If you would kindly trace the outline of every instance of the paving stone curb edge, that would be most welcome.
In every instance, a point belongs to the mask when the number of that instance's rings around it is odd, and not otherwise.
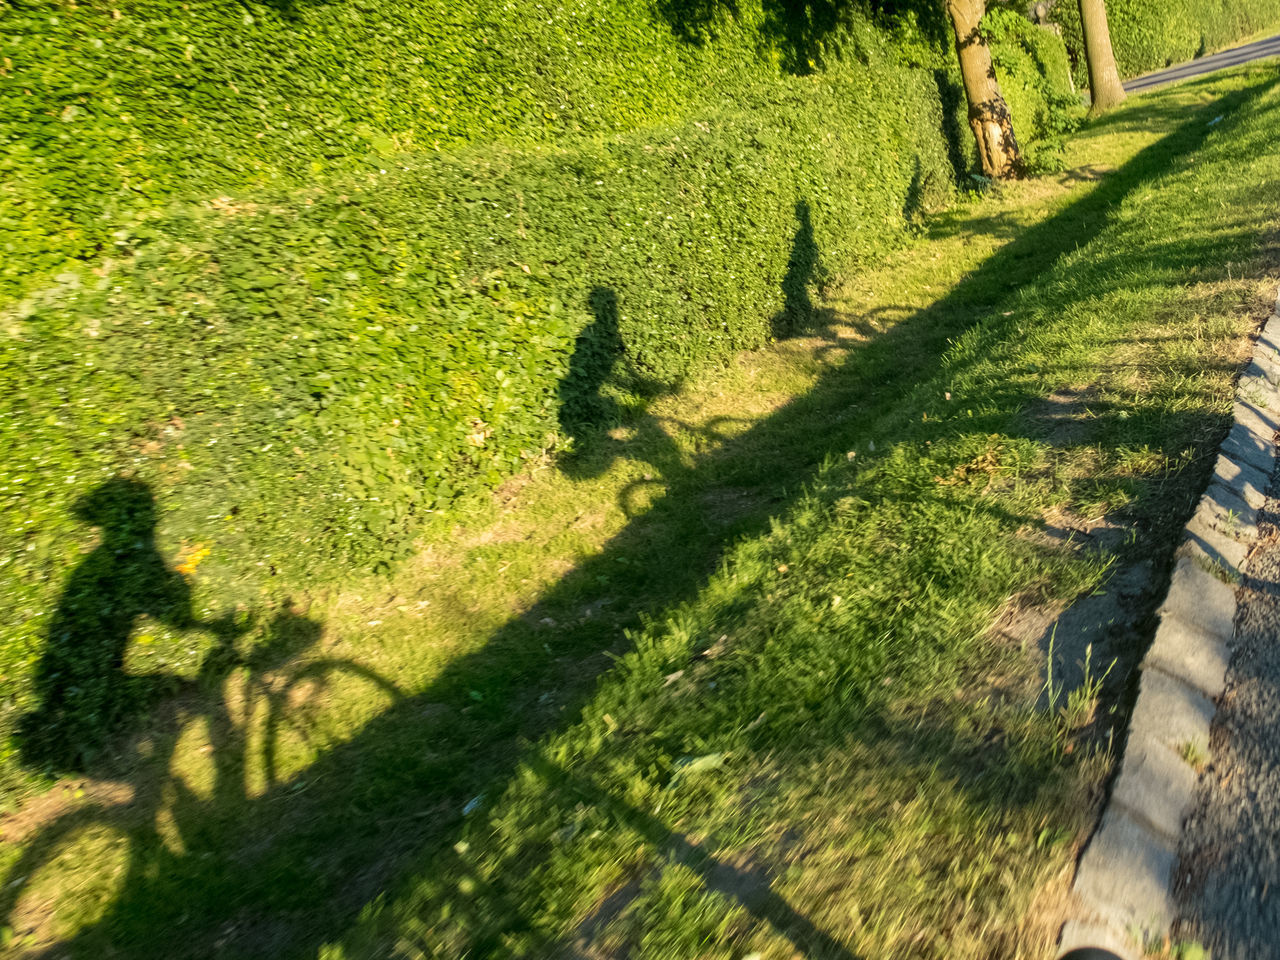
[[[1221,446],[1213,475],[1185,531],[1166,598],[1158,611],[1158,629],[1141,666],[1140,683],[1119,772],[1103,815],[1079,862],[1072,890],[1075,910],[1060,934],[1058,957],[1082,947],[1101,947],[1127,960],[1142,960],[1144,942],[1158,941],[1169,933],[1175,914],[1172,884],[1182,826],[1193,804],[1198,777],[1190,759],[1207,753],[1216,699],[1222,692],[1234,637],[1236,591],[1250,547],[1256,541],[1256,521],[1275,465],[1276,435],[1280,430],[1280,291],[1274,311],[1259,334],[1253,357],[1237,383],[1233,425]]]

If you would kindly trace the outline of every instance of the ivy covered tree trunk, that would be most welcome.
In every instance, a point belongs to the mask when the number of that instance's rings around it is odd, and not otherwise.
[[[985,9],[985,0],[945,0],[946,8],[954,30],[957,53],[968,104],[969,123],[974,134],[984,175],[996,179],[1007,179],[1021,175],[1024,165],[1015,135],[1009,109],[998,84],[989,50],[979,28]]]
[[[1106,9],[1104,0],[1078,0],[1084,41],[1092,105],[1090,109],[1090,115],[1100,114],[1124,101],[1126,97],[1116,66],[1110,38]]]

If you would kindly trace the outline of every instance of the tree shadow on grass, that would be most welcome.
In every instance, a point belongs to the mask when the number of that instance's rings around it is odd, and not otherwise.
[[[616,785],[608,758],[576,770],[550,759],[554,750],[532,750],[521,763],[523,783],[536,782],[544,809],[564,812],[573,831],[574,816],[588,810],[589,827],[617,839],[620,874],[586,914],[577,916],[567,932],[529,948],[527,940],[515,949],[501,935],[530,935],[537,925],[510,907],[531,870],[546,877],[549,862],[567,858],[535,828],[484,866],[487,880],[459,905],[466,915],[448,918],[456,929],[467,931],[465,941],[416,936],[410,924],[399,942],[428,956],[473,950],[480,956],[511,953],[569,960],[630,956],[654,952],[653,929],[657,922],[680,922],[685,911],[711,912],[717,946],[726,947],[756,924],[783,939],[801,956],[815,960],[862,960],[863,955],[808,915],[812,892],[795,886],[783,894],[779,882],[812,842],[802,819],[767,840],[745,836],[733,825],[702,823],[697,815],[699,784],[669,782],[655,808],[653,798],[637,799]],[[756,738],[710,776],[740,784],[733,800],[767,822],[779,818],[781,802],[771,795],[767,773],[758,783],[742,772],[765,769],[781,753],[797,765],[834,766],[841,772],[817,773],[802,789],[839,790],[850,764],[889,773],[887,795],[904,788],[909,794],[930,777],[955,788],[977,820],[994,809],[1011,810],[1049,802],[1043,787],[1059,769],[1060,753],[1011,740],[995,714],[984,708],[985,722],[949,716],[950,708],[911,721],[867,722],[862,699]],[[655,902],[651,895],[670,874],[684,874],[702,898],[683,897],[677,904]],[[449,899],[448,889],[457,877],[475,872],[465,843],[454,867],[431,878],[441,897],[423,903],[432,907]],[[1000,836],[1000,820],[986,816],[983,829]],[[875,745],[850,752],[850,745],[859,740]],[[847,804],[836,801],[833,814],[842,816]],[[941,853],[932,870],[946,863],[949,854]],[[664,814],[664,803],[679,809]]]
[[[933,395],[962,373],[947,347],[966,334],[994,349],[1019,337],[1018,292],[1100,234],[1128,194],[1184,166],[1209,133],[1230,134],[1242,104],[1272,84],[1257,84],[1206,106],[1057,215],[1017,236],[947,295],[854,351],[813,388],[752,428],[699,458],[673,465],[662,492],[606,545],[547,590],[533,608],[496,631],[482,648],[453,660],[424,690],[397,700],[345,742],[328,747],[308,768],[252,797],[229,788],[226,801],[193,806],[185,818],[196,828],[181,851],[134,836],[134,865],[99,919],[47,952],[47,956],[213,957],[306,957],[345,932],[372,900],[408,890],[417,878],[453,868],[460,827],[478,797],[499,795],[529,754],[527,744],[574,722],[600,677],[632,642],[624,631],[667,614],[699,593],[732,544],[767,533],[824,466],[875,439],[899,439],[932,428],[917,421],[921,390]],[[938,429],[992,432],[1038,396],[1024,373],[992,387],[974,422]],[[1064,287],[1089,298],[1125,281],[1079,259],[1060,279]],[[1212,434],[1220,419],[1191,412],[1162,425],[1170,443],[1185,444],[1186,436]],[[725,522],[704,522],[707,497],[727,488],[746,492]],[[14,884],[38,858],[14,868],[2,885],[6,913],[13,907]],[[30,842],[34,849],[48,849],[69,827],[56,821]],[[782,921],[811,938],[826,935],[802,917]],[[1034,517],[1008,517],[1010,532]],[[1218,113],[1227,118],[1212,129],[1205,122]]]
[[[587,777],[575,776],[540,757],[532,757],[527,764],[545,783],[550,793],[565,798],[571,808],[581,802],[600,811],[617,826],[638,836],[648,846],[660,869],[676,865],[694,873],[707,891],[715,893],[771,927],[805,956],[827,960],[862,960],[856,954],[817,926],[772,889],[774,876],[761,866],[734,864],[669,826],[663,819],[599,787]],[[577,934],[562,949],[575,947],[574,939],[587,948],[634,902],[637,884],[627,884],[604,901],[578,926]]]

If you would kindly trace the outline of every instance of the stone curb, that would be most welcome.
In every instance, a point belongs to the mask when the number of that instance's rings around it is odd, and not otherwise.
[[[1238,380],[1233,425],[1221,446],[1213,476],[1185,530],[1166,599],[1158,611],[1159,626],[1141,667],[1141,677],[1120,769],[1100,823],[1080,858],[1072,890],[1075,910],[1061,932],[1058,956],[1083,947],[1103,948],[1126,960],[1142,960],[1144,945],[1167,937],[1175,916],[1172,881],[1183,824],[1194,801],[1198,775],[1190,760],[1207,753],[1216,698],[1222,693],[1234,635],[1237,590],[1246,557],[1257,536],[1256,522],[1275,464],[1276,436],[1280,429],[1280,291],[1275,308],[1256,341],[1254,356]]]

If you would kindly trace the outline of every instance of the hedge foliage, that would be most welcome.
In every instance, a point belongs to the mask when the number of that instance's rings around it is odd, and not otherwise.
[[[478,143],[555,139],[567,134],[616,132],[684,120],[798,56],[786,35],[770,29],[769,0],[725,6],[707,3],[694,43],[677,35],[692,28],[644,0],[413,0],[296,0],[203,0],[191,4],[164,0],[24,0],[0,10],[0,297],[35,289],[68,258],[90,258],[111,245],[110,233],[172,196],[216,192],[285,180],[297,184],[335,170],[347,172],[403,152]]]
[[[1112,0],[1107,0],[1107,12],[1113,48],[1120,73],[1124,77],[1131,77],[1217,51],[1268,28],[1280,26],[1280,0]],[[1062,26],[1064,38],[1082,84],[1087,83],[1078,5],[1074,0],[1059,0],[1052,9],[1052,18]]]
[[[135,3],[113,7],[28,4],[4,14],[5,69],[0,122],[8,140],[3,185],[8,300],[1,300],[0,465],[0,735],[33,710],[50,632],[85,605],[68,594],[94,540],[87,526],[141,554],[127,569],[154,572],[159,555],[199,571],[189,600],[121,607],[148,619],[145,642],[128,647],[131,674],[192,676],[210,648],[236,632],[218,612],[234,601],[392,562],[412,545],[418,519],[563,447],[584,422],[611,420],[700,367],[808,322],[811,291],[829,271],[847,271],[897,243],[923,208],[949,194],[970,150],[956,79],[934,65],[912,66],[868,20],[844,16],[841,30],[762,43],[765,7],[676,25],[636,19],[592,34],[614,64],[569,62],[592,10],[629,11],[631,0],[547,4],[543,56],[519,63],[539,35],[530,17],[518,18],[529,35],[496,65],[474,49],[517,25],[482,21],[475,10],[364,0],[293,8]],[[121,714],[118,655],[108,650],[83,702],[103,706],[74,729],[99,731]],[[418,61],[450,36],[457,69],[435,79]],[[1049,63],[1019,34],[1003,64]],[[144,600],[152,586],[119,582],[110,590]],[[0,751],[0,772],[18,750],[12,737]],[[1027,103],[1050,88],[1032,78]],[[126,490],[130,504],[111,505],[112,490]]]
[[[780,74],[807,74],[835,56],[858,59],[887,40],[850,27],[864,21],[859,0],[477,0],[471,3],[388,0],[205,0],[193,4],[158,0],[25,0],[0,9],[0,303],[38,290],[70,260],[90,260],[112,247],[112,233],[175,197],[206,196],[284,182],[292,184],[384,164],[402,153],[480,143],[550,142],[568,135],[613,133],[688,121],[732,102],[743,88]],[[951,56],[933,1],[881,2],[895,44]]]

